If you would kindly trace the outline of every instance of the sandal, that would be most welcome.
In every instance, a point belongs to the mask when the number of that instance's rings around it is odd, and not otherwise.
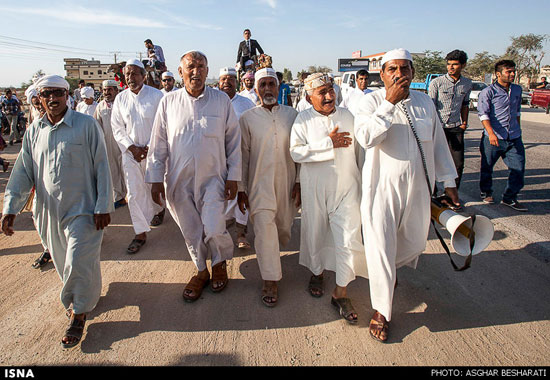
[[[157,226],[161,225],[164,219],[166,209],[163,209],[163,210],[154,216],[150,224],[152,226]]]
[[[137,253],[146,242],[146,240],[138,239],[133,239],[129,246],[128,245],[127,252],[129,254],[133,254]]]
[[[210,280],[209,278],[203,279],[196,275],[191,278],[191,279],[185,288],[183,293],[183,297],[186,302],[193,302],[200,298],[202,294],[203,289],[207,286]],[[195,294],[194,296],[190,295],[190,292]]]
[[[51,256],[49,252],[47,250],[43,252],[39,258],[35,260],[35,261],[32,265],[33,268],[36,269],[42,268],[44,266],[51,260]]]
[[[357,316],[352,314],[357,314],[353,307],[349,298],[337,298],[331,297],[331,304],[336,307],[339,311],[340,316],[345,319],[348,323],[352,324],[356,324],[358,320]]]
[[[318,298],[323,296],[324,294],[324,278],[322,274],[318,276],[313,275],[311,276],[308,288],[309,293],[314,297]]]
[[[247,249],[251,247],[250,243],[247,241],[245,236],[239,236],[237,239],[237,247],[240,249]]]
[[[277,285],[273,286],[269,288],[266,288],[264,283],[264,287],[262,289],[262,295],[261,299],[263,304],[268,307],[272,307],[276,306],[278,299],[278,292]]]
[[[226,287],[228,282],[228,278],[226,266],[227,266],[226,261],[222,261],[224,262],[219,263],[212,267],[212,277],[211,290],[214,292],[220,292]],[[214,283],[222,282],[222,286],[214,287]]]
[[[388,334],[389,324],[383,315],[376,311],[373,315],[370,322],[369,327],[369,332],[371,337],[377,341],[383,343],[387,341]],[[377,336],[372,332],[378,332]]]
[[[69,343],[67,343],[62,340],[61,343],[63,348],[70,348],[76,346],[80,341],[82,337],[86,320],[86,316],[84,316],[84,320],[80,320],[74,317],[74,314],[72,314],[70,320],[69,326],[65,332],[65,338],[75,338],[75,340]]]

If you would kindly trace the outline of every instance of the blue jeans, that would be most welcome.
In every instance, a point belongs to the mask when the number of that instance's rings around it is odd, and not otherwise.
[[[509,174],[506,188],[503,194],[503,201],[512,201],[517,200],[517,195],[524,185],[525,161],[525,150],[521,137],[510,140],[506,140],[498,139],[499,146],[494,146],[489,143],[489,139],[484,133],[480,145],[481,159],[480,182],[480,191],[488,195],[492,195],[492,182],[493,168],[500,157],[509,169]]]

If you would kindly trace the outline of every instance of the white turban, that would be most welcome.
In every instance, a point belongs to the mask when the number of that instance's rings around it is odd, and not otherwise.
[[[132,59],[131,59],[126,62],[126,66],[132,65],[140,67],[141,69],[145,69],[144,65],[143,64],[139,59],[134,58]]]
[[[163,79],[167,77],[175,78],[174,77],[174,76],[172,72],[166,71],[162,73],[162,77]]]
[[[225,68],[221,68],[219,73],[219,77],[226,75],[237,76],[237,73],[235,69],[230,67],[223,67]]]
[[[383,65],[387,62],[393,60],[399,59],[412,61],[412,57],[409,51],[406,50],[402,48],[398,48],[398,49],[391,50],[385,53],[383,57],[382,58],[381,65]]]
[[[255,79],[255,87],[257,88],[260,80],[266,77],[274,77],[278,86],[279,84],[278,78],[274,69],[272,68],[264,68],[257,71],[256,72],[254,77]]]
[[[327,84],[332,84],[332,82],[328,74],[322,73],[318,72],[320,73],[314,73],[309,75],[304,81],[304,86],[306,91],[311,95],[312,91],[316,88],[323,86]]]
[[[105,80],[102,82],[102,86],[105,88],[106,87],[117,87],[118,89],[118,82],[114,80]]]
[[[38,90],[49,87],[56,88],[63,88],[69,91],[70,87],[69,83],[62,77],[58,75],[47,75],[40,78],[35,84],[36,89]]]
[[[25,92],[25,95],[27,99],[27,103],[31,105],[31,101],[34,96],[38,96],[38,92],[35,87],[36,86],[32,85],[28,87]]]
[[[93,89],[90,87],[85,87],[80,90],[81,97],[84,98],[94,98],[94,89]]]

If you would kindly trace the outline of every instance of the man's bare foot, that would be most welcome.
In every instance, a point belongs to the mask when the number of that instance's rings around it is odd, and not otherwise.
[[[278,281],[264,281],[262,291],[262,301],[266,306],[270,307],[274,307],[278,300]]]

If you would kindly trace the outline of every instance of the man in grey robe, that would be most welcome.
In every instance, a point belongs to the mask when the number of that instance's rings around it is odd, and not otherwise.
[[[66,102],[70,85],[61,77],[56,75],[49,75],[42,78],[36,84],[46,115],[34,121],[25,134],[21,149],[5,191],[2,222],[2,231],[8,236],[12,236],[15,217],[23,208],[34,185],[35,187],[35,201],[33,215],[38,232],[51,253],[55,267],[63,283],[61,300],[70,317],[70,324],[61,342],[64,348],[75,346],[81,340],[87,313],[94,309],[100,297],[101,289],[100,251],[104,228],[111,222],[109,213],[113,211],[113,193],[105,143],[99,126],[93,117],[76,112],[69,108]]]

